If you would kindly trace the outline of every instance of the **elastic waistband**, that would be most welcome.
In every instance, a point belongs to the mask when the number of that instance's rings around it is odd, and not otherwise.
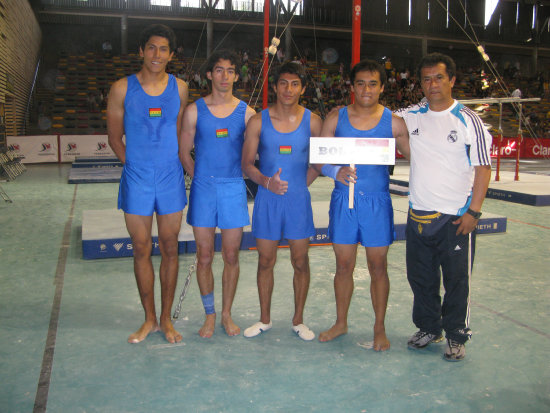
[[[157,163],[153,160],[144,161],[140,160],[126,160],[124,165],[128,167],[138,168],[153,169],[160,169],[171,168],[178,164],[181,165],[180,158],[175,158],[170,160],[163,160]]]
[[[225,177],[205,176],[196,176],[192,179],[205,182],[224,183],[233,183],[245,181],[243,177]]]

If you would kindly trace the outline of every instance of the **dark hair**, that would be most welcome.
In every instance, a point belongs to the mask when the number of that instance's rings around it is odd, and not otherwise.
[[[219,60],[228,60],[231,64],[235,66],[235,73],[238,74],[240,73],[240,59],[238,55],[234,52],[230,50],[225,49],[221,49],[216,51],[211,54],[206,63],[205,68],[205,73],[213,71],[214,67]]]
[[[281,75],[286,73],[289,74],[293,74],[298,76],[301,82],[301,86],[304,87],[306,86],[306,74],[305,70],[301,64],[288,61],[284,63],[277,69],[273,75],[274,79],[274,84],[276,85]]]
[[[350,73],[350,80],[352,85],[353,85],[357,73],[365,71],[372,72],[377,72],[379,73],[381,85],[384,86],[387,78],[385,70],[380,64],[373,60],[363,59],[355,65],[352,69]]]
[[[456,65],[453,59],[446,55],[439,53],[432,53],[427,55],[422,58],[418,67],[418,75],[421,80],[421,70],[426,67],[433,67],[440,63],[445,64],[447,73],[450,79],[456,76]]]
[[[144,50],[146,44],[152,36],[157,36],[165,38],[169,41],[170,52],[173,52],[176,48],[176,38],[175,34],[171,28],[165,25],[161,24],[152,24],[147,27],[141,32],[140,37],[139,43],[141,50]]]

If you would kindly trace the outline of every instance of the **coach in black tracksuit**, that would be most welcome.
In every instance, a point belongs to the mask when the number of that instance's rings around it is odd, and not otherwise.
[[[411,158],[409,194],[410,207],[406,231],[407,243],[406,248],[407,276],[414,295],[413,321],[419,329],[408,341],[409,347],[415,349],[422,348],[435,341],[439,341],[443,329],[448,340],[444,358],[452,362],[465,358],[465,343],[471,336],[469,325],[469,284],[474,252],[475,228],[481,215],[481,209],[490,179],[490,149],[492,138],[477,115],[471,110],[452,98],[456,69],[453,60],[445,55],[434,53],[423,58],[419,68],[421,84],[427,101],[403,110],[398,113],[406,122],[410,138]],[[441,304],[440,289],[441,272],[445,289],[445,296]]]

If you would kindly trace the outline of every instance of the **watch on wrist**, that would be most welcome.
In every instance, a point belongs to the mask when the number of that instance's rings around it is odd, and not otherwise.
[[[478,212],[471,210],[473,209],[468,208],[466,212],[476,219],[480,219],[482,212]]]

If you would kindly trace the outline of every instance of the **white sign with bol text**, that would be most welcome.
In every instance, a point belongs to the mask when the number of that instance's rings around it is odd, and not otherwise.
[[[358,164],[381,165],[395,165],[395,138],[365,138],[339,137],[335,138],[319,137],[310,137],[310,163],[315,164]]]

